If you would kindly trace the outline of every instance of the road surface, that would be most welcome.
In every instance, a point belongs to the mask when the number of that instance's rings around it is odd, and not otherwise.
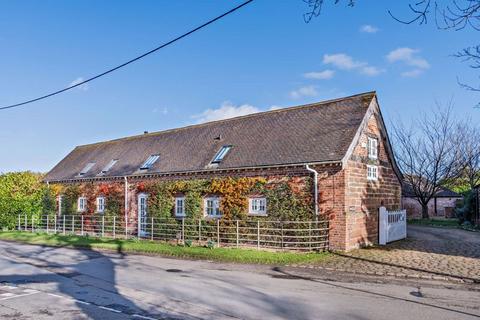
[[[348,278],[337,273],[328,274],[313,270],[232,264],[225,264],[144,256],[36,246],[0,241],[0,319],[390,319],[480,319],[480,287],[430,282],[413,283],[395,280]]]

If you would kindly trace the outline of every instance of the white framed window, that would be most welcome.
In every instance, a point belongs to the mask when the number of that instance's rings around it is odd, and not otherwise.
[[[142,193],[138,195],[138,213],[140,218],[145,218],[146,220],[147,212],[147,195]]]
[[[96,202],[96,212],[99,213],[104,213],[105,209],[105,198],[103,197],[97,197]]]
[[[373,165],[367,165],[367,179],[370,180],[378,180],[378,167]]]
[[[377,159],[378,157],[378,140],[375,138],[370,138],[369,136],[368,141],[368,157],[371,159]]]
[[[205,216],[212,217],[221,217],[220,206],[220,198],[218,197],[208,197],[204,199],[204,212]]]
[[[178,217],[185,217],[185,198],[183,197],[176,197],[175,200],[175,216]]]
[[[254,215],[265,215],[267,214],[266,203],[266,198],[259,197],[257,198],[249,198],[249,214]]]
[[[77,211],[80,212],[85,212],[87,207],[87,201],[86,197],[79,197],[78,200],[77,207]]]

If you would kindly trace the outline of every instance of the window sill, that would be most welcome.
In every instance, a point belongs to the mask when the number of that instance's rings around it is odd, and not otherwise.
[[[266,217],[269,215],[266,213],[248,213],[248,216],[264,217]]]

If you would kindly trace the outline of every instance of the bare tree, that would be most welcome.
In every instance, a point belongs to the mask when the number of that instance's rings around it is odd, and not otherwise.
[[[471,121],[467,121],[460,123],[457,131],[457,135],[459,150],[460,160],[462,164],[461,179],[460,181],[466,182],[469,188],[473,189],[480,184],[480,131],[477,125],[476,125]]]
[[[306,23],[308,23],[315,17],[319,16],[326,1],[324,0],[303,0],[307,5],[308,6],[308,10],[303,16]],[[353,0],[343,0],[346,1],[348,6],[354,6],[355,1]],[[335,4],[342,2],[342,0],[329,0],[331,1]]]
[[[415,121],[408,127],[401,124],[403,123],[393,125],[393,133],[395,154],[398,164],[404,175],[406,184],[411,187],[411,191],[422,207],[422,218],[428,218],[428,203],[440,189],[443,183],[447,181],[451,181],[458,177],[460,170],[460,162],[457,133],[457,126],[451,112],[452,108],[450,104],[446,109],[439,106],[429,114],[425,114]]]
[[[396,20],[402,23],[409,24],[415,23],[426,24],[430,15],[434,18],[438,28],[444,30],[453,30],[458,31],[467,28],[472,28],[473,30],[480,31],[480,0],[415,0],[408,6],[413,14],[413,17],[406,19],[397,18],[390,10],[389,14]],[[471,68],[476,69],[480,69],[480,45],[473,45],[475,46],[465,48],[453,55],[468,63]],[[472,86],[457,80],[460,85],[467,90],[476,91],[480,91],[480,86]]]
[[[411,0],[411,3],[407,5],[414,16],[407,18],[401,18],[389,10],[389,14],[397,21],[406,24],[425,24],[429,21],[429,17],[433,18],[438,28],[444,30],[452,29],[458,31],[467,28],[471,28],[480,32],[480,0]],[[480,70],[480,45],[475,45],[463,49],[454,54],[454,56],[469,64],[471,68]],[[304,15],[304,20],[308,23],[315,17],[319,16],[326,0],[302,0],[308,5],[308,10]],[[460,86],[468,90],[480,92],[480,85],[474,86],[465,83],[457,78],[457,80]],[[349,7],[355,5],[355,0],[344,0]],[[336,4],[342,2],[342,0],[329,0]]]

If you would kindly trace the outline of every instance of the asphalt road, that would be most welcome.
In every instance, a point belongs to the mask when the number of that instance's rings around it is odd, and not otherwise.
[[[480,319],[480,288],[449,284],[400,282],[395,280],[350,278],[337,274],[318,273],[314,271],[266,266],[249,266],[143,256],[25,245],[0,241],[0,319],[390,319]]]

